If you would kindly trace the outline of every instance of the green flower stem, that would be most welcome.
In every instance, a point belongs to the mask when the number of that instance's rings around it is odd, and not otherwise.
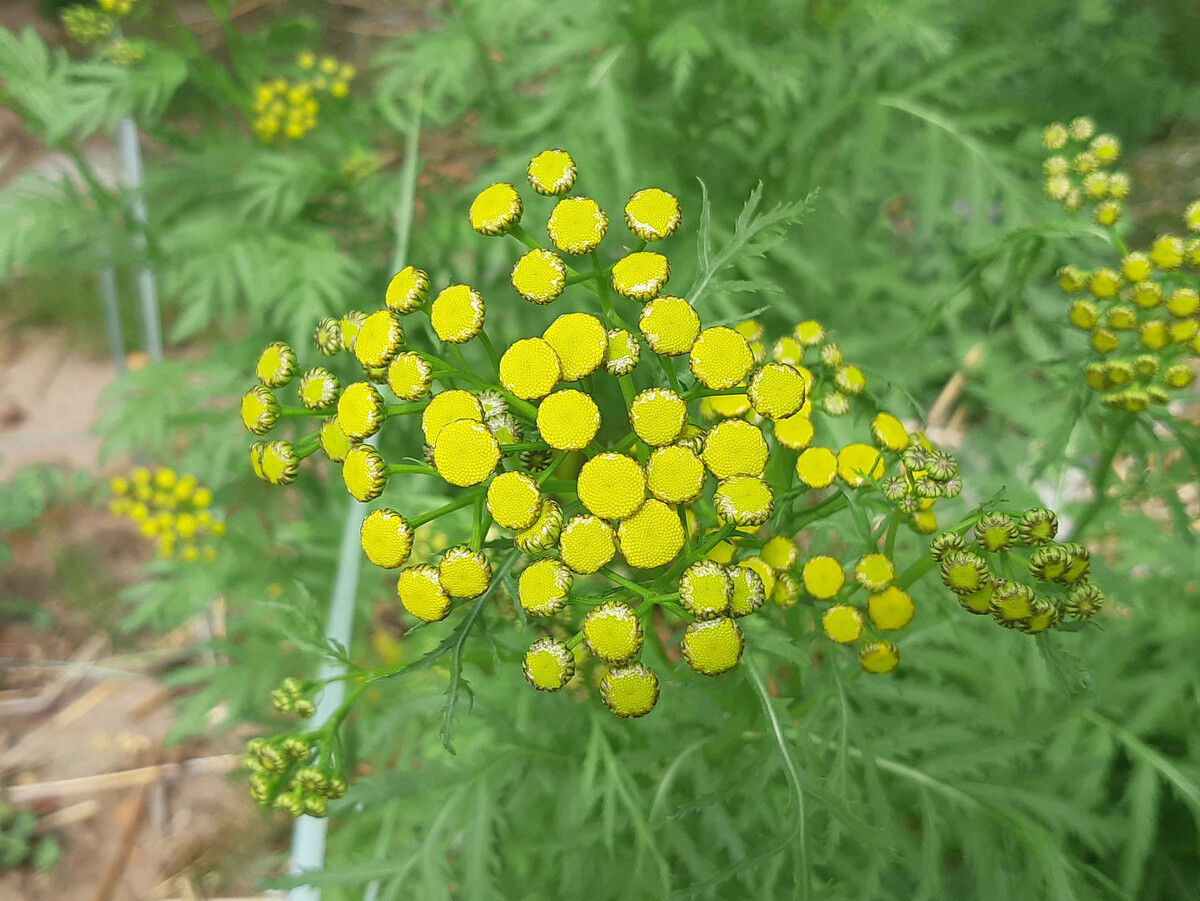
[[[638,442],[637,434],[631,431],[624,436],[612,449],[616,452],[623,452],[629,450]]]
[[[544,442],[523,442],[515,444],[500,445],[502,454],[508,454],[531,450],[546,450],[550,449],[548,444]]]
[[[531,422],[535,422],[537,417],[537,408],[531,404],[514,396],[502,388],[479,377],[472,372],[463,370],[454,370],[454,375],[483,389],[497,391],[503,396],[510,409],[519,413]]]
[[[665,375],[673,391],[682,396],[684,392],[681,386],[672,361],[664,360],[659,354],[652,354],[655,360]]]
[[[676,507],[683,530],[685,545],[684,546],[685,555],[690,558],[694,549],[692,539],[689,530],[686,513],[687,508],[685,504],[680,504]]]
[[[532,250],[538,250],[542,248],[538,241],[528,234],[521,225],[518,223],[513,225],[508,229],[507,233]],[[573,276],[579,274],[567,267],[567,272]]]
[[[546,484],[561,464],[566,454],[565,452],[558,452],[551,460],[546,469],[539,473],[535,480],[540,487]]]
[[[570,286],[578,284],[582,284],[602,277],[611,271],[611,266],[608,270],[600,271],[595,270],[585,273],[580,273],[570,277],[565,280],[565,285]]]
[[[602,277],[603,269],[600,263],[597,253],[593,250],[591,257],[594,266],[594,270],[597,275],[595,279],[596,292],[609,321],[610,327],[619,327],[633,334],[637,333],[620,315],[616,310],[610,295],[608,280]]]
[[[1106,489],[1112,474],[1112,464],[1124,440],[1136,419],[1136,413],[1126,413],[1119,419],[1116,429],[1104,453],[1092,474],[1094,497],[1078,518],[1072,531],[1072,540],[1077,540],[1087,527],[1107,503]]]
[[[610,567],[605,567],[599,571],[611,581],[645,598],[649,601],[653,600],[657,595],[654,591],[639,584],[623,577],[616,573]]]
[[[282,418],[303,417],[313,416],[326,417],[331,414],[329,410],[311,410],[301,407],[280,406],[278,415]]]
[[[429,400],[385,406],[385,411],[388,416],[408,415],[423,412],[428,405]]]
[[[584,637],[582,629],[581,629],[568,640],[565,645],[568,650],[574,650],[580,643]]]
[[[409,526],[414,529],[478,501],[482,502],[485,493],[477,487],[469,490],[454,500],[436,509],[409,520]]]
[[[387,474],[392,475],[406,473],[432,475],[438,475],[436,469],[427,465],[421,464],[389,464],[387,467]]]
[[[843,494],[839,493],[828,498],[811,508],[802,512],[794,524],[796,532],[811,523],[828,517],[848,506],[848,498]]]
[[[492,343],[486,332],[481,330],[478,334],[480,341],[484,347],[491,361],[493,371],[498,372],[499,368],[499,359]]]
[[[320,446],[318,441],[304,446],[297,445],[293,445],[293,449],[298,459],[304,459],[316,452]]]
[[[900,513],[898,509],[889,516],[884,551],[885,556],[890,560],[894,560],[895,545],[899,531],[900,519]]]
[[[736,386],[732,388],[716,390],[705,388],[698,383],[683,393],[683,400],[688,401],[705,397],[744,395],[747,393],[747,386]]]
[[[486,493],[480,493],[477,499],[474,514],[472,535],[469,546],[473,550],[479,550],[492,522],[492,518],[486,507]]]

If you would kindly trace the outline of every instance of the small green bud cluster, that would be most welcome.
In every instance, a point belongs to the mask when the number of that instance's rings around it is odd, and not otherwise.
[[[271,702],[275,710],[284,714],[290,714],[302,719],[307,719],[313,716],[315,712],[315,706],[312,701],[302,696],[303,687],[299,680],[288,676],[279,687],[271,692]]]
[[[314,751],[319,751],[319,741],[305,735],[286,734],[265,738],[255,738],[248,742],[244,765],[250,770],[249,793],[255,803],[283,810],[295,817],[303,815],[322,817],[326,815],[328,802],[343,797],[348,786],[343,776],[328,765],[312,763]],[[324,761],[325,755],[317,753],[317,761]]]

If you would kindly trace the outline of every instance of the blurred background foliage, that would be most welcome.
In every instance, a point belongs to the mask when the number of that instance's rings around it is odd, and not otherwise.
[[[672,285],[689,285],[703,179],[718,244],[729,238],[747,197],[761,184],[764,209],[814,196],[804,221],[750,253],[699,304],[706,321],[757,313],[774,335],[809,317],[825,322],[889,407],[919,418],[957,372],[966,374],[955,437],[972,504],[1003,490],[1015,505],[1055,499],[1102,451],[1104,412],[1077,389],[1086,349],[1065,325],[1054,269],[1104,260],[1099,233],[1041,200],[1039,131],[1045,122],[1087,113],[1137,156],[1190,126],[1192,162],[1134,201],[1144,206],[1143,240],[1200,193],[1193,118],[1200,107],[1200,19],[1185,0],[977,0],[573,0],[407,4],[400,36],[337,42],[336,5],[297,2],[248,24],[228,0],[207,0],[216,27],[200,41],[170,3],[156,0],[126,27],[144,41],[145,63],[126,67],[47,45],[34,32],[0,32],[0,97],[50,149],[67,153],[69,177],[22,174],[0,192],[0,298],[19,321],[63,323],[83,334],[100,332],[90,273],[111,262],[125,287],[141,258],[122,193],[94,153],[122,116],[135,115],[146,144],[150,258],[158,273],[172,350],[167,361],[118,380],[99,428],[109,458],[139,457],[197,474],[229,509],[231,541],[216,564],[188,569],[157,561],[127,595],[128,627],[168,629],[221,593],[232,611],[219,660],[175,671],[184,696],[178,734],[201,730],[213,705],[227,703],[230,723],[260,718],[280,677],[316,670],[345,494],[336,475],[273,492],[251,476],[234,410],[258,348],[274,339],[309,348],[313,322],[349,308],[375,309],[392,268],[406,132],[420,128],[420,175],[409,257],[439,284],[459,278],[485,292],[497,341],[545,324],[508,286],[509,251],[470,232],[464,209],[482,185],[521,179],[527,158],[545,147],[565,147],[579,161],[583,188],[612,213],[636,188],[659,185],[681,197],[686,220],[672,247]],[[1171,462],[1149,433],[1134,464],[1150,474],[1107,507],[1092,535],[1112,609],[1100,628],[1039,642],[963,616],[941,587],[924,585],[896,678],[868,680],[796,640],[752,634],[753,664],[719,683],[674,677],[654,718],[630,725],[569,697],[537,697],[522,684],[510,633],[475,641],[466,672],[474,704],[458,718],[456,758],[436,738],[446,674],[434,667],[368,695],[354,731],[363,777],[334,811],[327,897],[356,897],[374,880],[384,898],[498,897],[681,898],[1200,898],[1200,560],[1190,533],[1173,531],[1153,509],[1197,476],[1196,459]],[[323,104],[318,127],[300,140],[262,143],[249,128],[254,84],[290,72],[303,49],[352,59],[360,71],[345,102]],[[404,662],[435,643],[420,632],[402,641],[389,586],[372,573],[361,584],[355,659]],[[7,526],[35,517],[40,476],[4,486]]]

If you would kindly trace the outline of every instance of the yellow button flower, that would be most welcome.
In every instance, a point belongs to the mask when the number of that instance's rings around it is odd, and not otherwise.
[[[809,446],[814,436],[814,429],[809,416],[802,412],[775,421],[774,432],[776,439],[782,446],[794,450],[803,450]]]
[[[342,470],[343,479],[349,493],[359,501],[366,502],[374,499],[382,493],[386,485],[387,477],[387,464],[380,454],[368,444],[355,444],[346,453]]]
[[[874,417],[871,424],[872,433],[877,443],[882,447],[895,451],[900,451],[908,447],[910,440],[907,430],[901,421],[890,413],[882,412]]]
[[[450,599],[440,585],[437,568],[427,565],[418,565],[403,570],[398,578],[397,591],[402,604],[409,613],[425,622],[435,622],[444,619],[450,611]]]
[[[622,296],[636,301],[646,301],[656,297],[660,294],[670,275],[670,265],[666,257],[654,252],[643,251],[630,253],[612,266],[611,282],[615,291]]]
[[[705,560],[692,565],[685,570],[680,579],[679,584],[680,601],[685,610],[697,619],[710,619],[726,615],[733,597],[734,586],[728,570],[719,563],[709,560]]]
[[[314,333],[314,344],[323,355],[332,356],[342,351],[342,329],[340,321],[332,318],[325,318],[318,323]]]
[[[370,561],[376,565],[385,568],[396,568],[402,566],[409,558],[413,543],[413,531],[403,516],[391,509],[384,508],[372,512],[365,518],[360,530],[360,537],[363,550]]]
[[[496,236],[503,235],[519,222],[522,214],[523,206],[519,193],[513,185],[506,183],[497,183],[483,190],[471,204],[468,216],[472,228],[483,235]]]
[[[551,251],[543,249],[534,249],[522,256],[513,267],[510,279],[514,288],[524,299],[539,305],[549,304],[564,292],[566,281],[566,267],[560,257]]]
[[[580,471],[577,481],[577,493],[580,500],[589,511],[602,519],[613,520],[625,518],[637,511],[644,504],[646,489],[646,476],[636,460],[624,454],[609,452],[598,455],[585,462]]]
[[[511,345],[500,358],[499,377],[502,385],[511,393],[521,399],[530,400],[544,397],[551,392],[562,375],[562,369],[558,355],[548,342],[541,338],[534,337],[520,340]]]
[[[757,575],[762,585],[764,597],[771,595],[774,591],[777,580],[774,571],[767,562],[759,556],[753,556],[744,559],[737,564],[738,567],[748,569]]]
[[[842,365],[836,369],[834,377],[835,382],[840,389],[847,394],[854,395],[860,394],[867,386],[866,377],[857,366],[849,365]]]
[[[822,616],[822,625],[826,636],[835,642],[842,644],[851,644],[857,641],[862,637],[865,627],[863,618],[859,610],[852,606],[844,604],[836,604],[829,607]]]
[[[462,390],[452,389],[435,394],[422,414],[422,427],[426,444],[436,445],[438,436],[445,425],[455,420],[466,419],[483,422],[483,411],[480,402],[473,394]]]
[[[896,645],[888,641],[872,641],[863,646],[860,652],[860,665],[864,671],[874,674],[885,674],[891,672],[897,667],[900,657],[899,650]]]
[[[1189,231],[1200,232],[1200,200],[1191,201],[1185,209],[1184,218],[1185,224]]]
[[[571,518],[563,527],[559,539],[561,560],[573,571],[580,574],[594,573],[609,563],[616,553],[616,535],[612,527],[605,521],[590,515],[581,515]]]
[[[762,479],[754,476],[734,476],[723,480],[718,484],[713,501],[719,518],[724,522],[731,522],[745,526],[759,525],[766,521],[773,510],[773,493],[769,485]]]
[[[430,287],[428,275],[424,271],[411,266],[406,266],[393,276],[386,290],[385,303],[390,310],[402,314],[410,313],[418,309],[427,299]]]
[[[912,621],[915,611],[914,601],[907,593],[894,586],[890,586],[882,591],[870,595],[868,603],[868,613],[876,627],[883,630],[895,630],[903,628]]]
[[[774,361],[787,364],[796,367],[802,362],[804,355],[804,347],[793,336],[784,336],[776,341],[772,348],[771,356]]]
[[[629,605],[619,601],[608,601],[588,612],[582,624],[584,639],[592,653],[601,660],[613,664],[623,664],[631,659],[641,651],[645,632],[634,611]]]
[[[1169,270],[1179,268],[1182,264],[1185,252],[1185,245],[1181,238],[1166,234],[1157,237],[1152,244],[1149,255],[1151,260],[1157,268]]]
[[[704,486],[706,475],[704,465],[692,450],[680,445],[669,445],[655,450],[650,456],[646,466],[646,482],[651,495],[667,504],[689,504],[698,498]]]
[[[1191,288],[1181,287],[1174,290],[1165,304],[1168,311],[1174,316],[1181,318],[1194,316],[1200,309],[1200,293]]]
[[[778,572],[776,586],[771,596],[776,605],[784,609],[788,609],[796,604],[799,598],[799,587],[793,576],[786,572]]]
[[[729,608],[731,616],[740,617],[748,615],[760,609],[765,600],[765,590],[763,581],[758,572],[751,568],[739,565],[727,569],[731,581],[732,589]]]
[[[336,415],[323,420],[319,429],[318,436],[321,449],[332,462],[343,462],[352,445],[351,440],[346,437],[339,426]]]
[[[492,576],[492,569],[487,559],[481,552],[465,546],[457,546],[447,550],[441,559],[438,570],[440,583],[444,591],[451,597],[471,599],[480,596],[489,586]]]
[[[879,553],[864,555],[855,566],[855,575],[856,581],[870,592],[880,592],[890,585],[895,576],[895,571],[893,563],[886,555]]]
[[[837,468],[839,477],[852,487],[858,487],[868,479],[878,479],[884,474],[884,464],[878,449],[865,444],[853,443],[841,449],[837,456]]]
[[[754,362],[750,348],[745,339],[732,328],[718,326],[702,330],[690,352],[690,365],[693,373],[699,382],[710,389],[723,390],[736,386],[749,374]]]
[[[561,610],[565,605],[573,583],[573,576],[570,570],[558,560],[553,558],[543,558],[532,563],[523,571],[518,581],[518,599],[527,613],[539,616],[550,616]]]
[[[637,512],[620,522],[617,530],[621,551],[627,562],[635,568],[648,569],[671,562],[683,548],[684,538],[682,525],[676,512],[656,498],[645,501]]]
[[[648,188],[637,191],[627,203],[624,210],[626,224],[630,231],[643,240],[649,242],[660,240],[673,234],[681,223],[681,210],[679,202],[675,196],[659,188]]]
[[[648,445],[657,447],[669,444],[677,438],[686,422],[687,404],[678,394],[668,389],[652,388],[640,392],[630,404],[629,415],[632,428],[639,438]]]
[[[531,476],[520,472],[506,472],[497,476],[488,487],[486,503],[490,514],[500,527],[516,530],[524,530],[533,525],[541,511],[543,501],[538,484]]]
[[[301,404],[307,409],[316,411],[328,409],[336,402],[340,388],[340,384],[332,372],[322,367],[315,367],[304,374],[301,378],[298,388],[298,394]]]
[[[385,407],[382,395],[369,382],[356,382],[346,387],[339,399],[337,407],[337,417],[339,426],[347,438],[361,440],[368,438],[379,430],[385,417]]]
[[[701,321],[694,307],[683,298],[671,296],[662,296],[653,300],[644,307],[639,318],[639,327],[650,348],[663,356],[673,356],[687,354],[692,350],[700,333]]]
[[[248,391],[243,397],[241,404],[241,417],[244,425],[249,432],[256,435],[263,435],[270,431],[278,420],[280,413],[279,404],[269,390],[259,384]]]
[[[404,340],[404,331],[399,319],[391,310],[378,310],[367,317],[360,328],[355,344],[355,354],[362,366],[370,368],[378,368],[386,366],[398,351]]]
[[[342,349],[353,354],[359,329],[366,318],[365,314],[359,311],[349,311],[338,322],[341,338]]]
[[[530,185],[540,194],[547,196],[561,195],[569,191],[574,184],[577,176],[577,169],[574,160],[566,151],[559,149],[544,150],[532,158],[527,167],[527,174]]]
[[[1161,320],[1151,320],[1142,324],[1139,331],[1139,340],[1146,347],[1157,350],[1165,347],[1171,343],[1171,336],[1167,323]],[[1117,348],[1111,346],[1111,342],[1105,341],[1104,346],[1112,350]]]
[[[485,307],[483,295],[466,285],[454,285],[442,290],[434,300],[430,310],[431,322],[435,332],[440,339],[448,343],[459,344],[467,342],[477,335],[484,323]]]
[[[825,555],[817,555],[808,560],[803,567],[802,577],[805,588],[813,597],[823,600],[828,600],[836,596],[844,584],[846,578],[841,565],[835,558]]]
[[[797,563],[798,549],[794,541],[782,535],[774,535],[764,543],[759,555],[771,566],[777,570],[789,570]]]
[[[562,509],[554,499],[547,499],[543,502],[540,512],[532,525],[515,536],[514,543],[523,552],[531,554],[546,550],[555,545],[559,539],[563,523]]]
[[[575,674],[575,661],[572,653],[565,644],[552,638],[542,638],[535,642],[523,656],[523,670],[525,677],[533,687],[541,691],[557,691],[566,685]]]
[[[804,347],[813,347],[822,343],[825,338],[825,331],[822,325],[814,320],[806,320],[796,325],[793,334],[797,341]]]
[[[800,410],[806,400],[806,384],[800,373],[792,366],[781,363],[768,363],[757,369],[751,376],[746,395],[756,412],[771,419],[777,420],[792,416]]]
[[[768,446],[760,430],[752,424],[740,419],[728,419],[719,423],[707,432],[701,457],[706,467],[720,480],[738,475],[759,476],[764,472],[768,456]]]
[[[281,342],[275,342],[267,346],[261,355],[256,366],[256,376],[263,385],[269,388],[283,387],[292,379],[297,370],[297,356],[290,346]]]
[[[601,424],[601,417],[598,407],[588,395],[573,389],[564,389],[550,395],[538,405],[537,426],[542,438],[554,449],[567,451],[580,450],[589,445],[595,437]]]
[[[707,419],[738,418],[750,411],[751,407],[747,395],[743,394],[703,397],[700,401],[700,414]]]
[[[605,371],[614,376],[621,376],[629,374],[637,365],[640,359],[640,346],[635,338],[630,332],[620,329],[614,329],[607,332],[607,346],[604,358]]]
[[[544,340],[548,342],[559,358],[562,370],[562,380],[570,382],[577,381],[596,370],[604,360],[608,341],[607,332],[598,318],[586,313],[570,313],[559,316],[543,333]]]
[[[639,717],[646,715],[654,708],[659,696],[659,682],[654,673],[642,663],[632,663],[627,665],[610,669],[602,677],[600,687],[601,697],[607,708],[615,714],[624,718]]]
[[[398,398],[405,401],[416,401],[428,394],[432,385],[432,367],[423,357],[413,352],[404,352],[397,355],[388,366],[386,376],[388,385]]]
[[[715,619],[697,621],[688,625],[681,643],[683,654],[689,666],[698,673],[711,676],[719,675],[732,669],[741,659],[745,644],[743,632],[733,618],[722,617]]]
[[[469,487],[486,481],[499,463],[501,454],[499,445],[487,426],[475,420],[465,419],[448,423],[440,432],[434,447],[434,464],[440,476],[450,484],[460,487]]]
[[[560,200],[551,213],[547,226],[549,236],[554,245],[564,252],[577,255],[589,253],[597,248],[606,234],[608,223],[607,215],[594,200],[586,197],[573,197]]]

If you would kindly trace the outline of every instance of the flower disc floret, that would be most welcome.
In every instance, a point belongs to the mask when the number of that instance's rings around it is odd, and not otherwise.
[[[306,372],[302,377],[298,386],[298,396],[301,403],[306,409],[317,411],[328,409],[336,402],[340,388],[339,382],[332,372],[322,367],[316,367]]]
[[[629,374],[637,365],[640,359],[640,346],[635,337],[628,331],[621,329],[613,329],[606,332],[607,346],[604,358],[604,367],[607,373],[618,377]]]
[[[243,424],[250,433],[256,435],[264,435],[272,429],[280,416],[280,406],[268,388],[259,385],[250,389],[243,397],[241,404],[241,416]]]
[[[733,329],[721,325],[703,330],[690,350],[690,367],[697,380],[706,387],[715,390],[725,390],[738,385],[749,373],[754,363],[753,355],[745,338]]]
[[[681,445],[669,445],[657,449],[651,454],[646,466],[646,482],[651,495],[667,504],[690,504],[701,494],[706,478],[706,472],[703,464],[693,451]]]
[[[323,420],[318,432],[319,445],[327,457],[334,462],[343,462],[347,454],[354,443],[344,435],[337,421],[337,417],[333,416]]]
[[[483,418],[482,405],[475,395],[459,389],[451,389],[434,395],[422,414],[422,427],[426,444],[436,445],[440,431],[450,422],[462,419],[469,419],[482,422]]]
[[[460,487],[468,487],[485,482],[498,465],[501,455],[499,444],[486,425],[475,420],[463,419],[449,423],[442,429],[434,446],[434,465],[441,477],[450,484]]]
[[[840,563],[833,557],[826,555],[818,555],[809,559],[803,567],[802,578],[806,591],[814,597],[823,600],[829,600],[836,596],[845,583],[845,574]]]
[[[424,271],[411,266],[406,266],[393,276],[385,292],[385,304],[392,311],[402,314],[410,313],[418,309],[427,299],[430,287],[429,277]]]
[[[551,251],[543,249],[534,249],[522,256],[513,267],[510,280],[516,291],[525,299],[535,304],[542,305],[550,303],[556,299],[563,293],[566,283],[566,268],[561,258]]]
[[[586,197],[570,197],[558,202],[551,213],[547,225],[548,234],[554,245],[564,252],[576,255],[590,253],[598,247],[607,232],[609,218],[595,201]]]
[[[771,566],[777,570],[790,570],[798,560],[798,549],[794,541],[782,535],[775,535],[767,540],[760,551],[760,556]]]
[[[666,356],[676,356],[690,353],[701,331],[701,320],[694,307],[683,298],[672,296],[660,296],[646,304],[640,315],[639,328],[647,343],[654,352]]]
[[[343,464],[342,473],[344,482],[349,493],[359,501],[366,502],[374,499],[382,493],[386,485],[388,475],[386,462],[378,452],[368,444],[355,444],[347,451]]]
[[[713,500],[719,518],[724,522],[730,522],[743,526],[760,525],[768,519],[773,509],[773,493],[769,485],[761,478],[754,476],[735,476],[722,480],[718,485]]]
[[[794,415],[803,407],[806,397],[806,382],[795,367],[782,363],[767,363],[756,370],[751,377],[747,389],[747,397],[756,412],[775,421]]]
[[[492,568],[483,553],[465,546],[457,546],[446,550],[439,564],[439,581],[444,591],[452,597],[469,599],[477,597],[487,590],[492,578]]]
[[[551,196],[564,194],[572,188],[577,177],[577,168],[574,160],[566,151],[559,149],[549,149],[541,152],[531,159],[527,168],[527,176],[530,184],[540,195]]]
[[[486,498],[487,507],[489,512],[498,525],[504,528],[515,530],[524,530],[533,525],[542,509],[543,499],[537,482],[529,475],[519,472],[506,472],[497,476],[489,485]]]
[[[740,617],[748,615],[758,610],[765,601],[765,591],[763,581],[757,572],[749,567],[735,566],[727,568],[732,588],[729,607],[731,616]]]
[[[548,342],[541,338],[534,337],[519,340],[510,346],[501,357],[499,368],[499,377],[502,385],[516,397],[526,400],[531,400],[544,397],[551,392],[562,375],[562,368],[557,354]]]
[[[868,479],[878,479],[884,474],[884,462],[877,448],[862,443],[853,443],[842,448],[837,454],[837,468],[839,477],[852,487],[859,487]]]
[[[496,236],[503,235],[519,222],[523,211],[523,205],[519,194],[513,185],[506,183],[497,183],[483,190],[471,204],[468,217],[472,228],[483,235]]]
[[[872,419],[871,428],[874,439],[881,447],[894,451],[901,451],[908,447],[910,440],[907,430],[901,421],[897,417],[885,412],[881,412]]]
[[[686,422],[687,404],[679,395],[669,389],[651,388],[641,392],[630,403],[629,416],[632,429],[642,441],[651,446],[659,447],[670,444],[678,437]]]
[[[360,530],[360,539],[364,552],[369,560],[376,565],[385,568],[398,568],[407,561],[411,553],[414,538],[413,531],[404,517],[394,510],[383,508],[369,513],[364,520]]]
[[[915,605],[910,595],[895,586],[889,586],[884,590],[870,594],[868,602],[868,613],[875,626],[882,630],[898,630],[908,625],[914,617]]]
[[[1165,304],[1166,309],[1174,316],[1178,318],[1185,318],[1194,316],[1200,309],[1200,294],[1194,288],[1180,287],[1173,291]]]
[[[607,332],[598,318],[586,313],[570,313],[559,316],[545,331],[542,337],[553,349],[560,359],[563,380],[569,382],[578,381],[596,370],[604,360],[608,342]]]
[[[687,626],[680,647],[688,664],[696,672],[713,677],[727,672],[737,665],[743,654],[745,642],[741,628],[732,617],[720,617],[715,619],[695,621]]]
[[[866,554],[855,566],[855,580],[870,592],[878,592],[890,585],[895,576],[894,564],[887,556],[881,553]]]
[[[598,455],[585,462],[580,471],[577,481],[577,493],[580,500],[589,511],[600,518],[610,520],[622,519],[635,513],[644,504],[646,489],[646,475],[637,461],[627,455],[613,452],[607,452]]]
[[[862,637],[865,627],[862,615],[858,609],[846,604],[836,604],[829,607],[822,616],[822,622],[823,630],[827,637],[840,644],[851,644],[857,641]]]
[[[655,498],[645,501],[637,512],[620,522],[618,529],[618,536],[621,552],[630,566],[641,569],[648,569],[671,562],[679,553],[683,546],[684,536],[682,525],[674,510]]]
[[[608,709],[617,715],[625,718],[640,717],[650,713],[659,698],[659,682],[654,673],[647,667],[639,662],[609,669],[602,677],[600,687],[601,698]]]
[[[575,673],[575,663],[574,656],[564,643],[552,638],[542,638],[535,642],[523,656],[523,673],[528,682],[539,691],[558,691],[568,683]]]
[[[403,606],[411,614],[424,622],[435,622],[444,619],[450,611],[451,600],[440,584],[438,571],[435,567],[423,564],[407,568],[401,572],[397,584],[397,592]]]
[[[610,524],[592,515],[582,515],[571,518],[563,527],[559,538],[560,558],[574,573],[589,574],[596,572],[610,562],[616,553],[616,533]]]
[[[673,234],[681,223],[681,209],[678,199],[673,195],[659,188],[646,188],[635,193],[626,204],[624,211],[626,224],[630,231],[643,240],[649,242],[660,240]]]
[[[537,427],[544,441],[556,450],[571,451],[581,450],[592,442],[600,428],[601,418],[599,408],[588,395],[573,389],[564,389],[556,392],[545,398],[539,406],[537,416]]]
[[[432,367],[425,359],[415,352],[404,352],[397,355],[388,366],[386,377],[389,387],[398,398],[405,401],[416,401],[427,395],[432,387]]]
[[[688,613],[698,619],[709,619],[726,615],[733,597],[733,582],[726,567],[712,560],[704,560],[694,564],[687,568],[680,577],[679,585],[680,603]]]
[[[465,343],[477,335],[483,326],[485,314],[485,305],[481,293],[466,285],[453,285],[440,292],[433,302],[430,312],[432,326],[440,339],[448,343],[457,344]]]
[[[644,630],[633,608],[621,601],[608,601],[588,612],[583,621],[582,629],[588,648],[598,659],[611,664],[624,664],[640,652],[644,639]]]
[[[871,641],[864,645],[860,652],[860,666],[864,671],[874,674],[886,674],[894,670],[899,665],[900,655],[898,647],[890,641]]]
[[[533,562],[523,571],[518,581],[518,599],[527,613],[539,616],[550,616],[560,611],[565,605],[573,583],[573,576],[570,570],[558,560],[553,558],[545,558]]]
[[[803,450],[809,446],[814,436],[814,429],[808,414],[801,412],[775,421],[774,432],[776,440],[783,446],[792,450]]]
[[[367,382],[356,382],[346,387],[338,401],[337,416],[339,426],[347,438],[361,440],[368,438],[379,430],[385,417],[385,406],[383,397],[375,387]]]
[[[289,484],[295,480],[298,472],[299,458],[292,444],[285,441],[274,441],[268,443],[262,448],[261,457],[261,470],[264,478],[269,482],[276,485]]]
[[[769,453],[767,444],[760,430],[750,423],[739,419],[728,419],[719,423],[707,432],[701,457],[706,467],[720,480],[738,475],[759,476],[764,472]]]
[[[257,363],[255,373],[261,384],[269,388],[277,388],[285,386],[294,376],[297,370],[297,358],[293,349],[287,344],[275,341],[264,349]]]
[[[386,366],[397,353],[404,341],[404,331],[398,316],[390,310],[378,310],[367,317],[360,328],[355,344],[355,356],[364,367],[377,368]]]
[[[944,584],[952,591],[960,595],[967,595],[979,591],[992,580],[985,560],[977,555],[968,551],[952,551],[944,556],[941,562],[941,577]]]
[[[646,301],[656,297],[660,294],[670,275],[670,266],[666,256],[646,250],[629,254],[614,264],[612,268],[611,281],[614,290],[623,297],[639,301]]]

